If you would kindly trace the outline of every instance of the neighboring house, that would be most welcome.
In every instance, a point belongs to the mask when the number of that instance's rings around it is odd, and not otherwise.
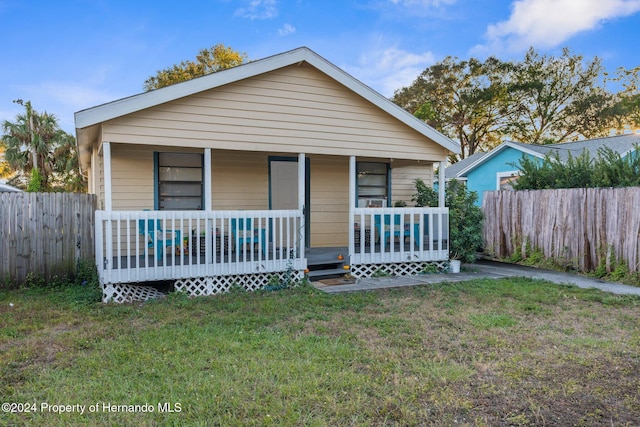
[[[640,134],[627,134],[615,136],[557,144],[537,145],[508,141],[503,143],[494,149],[454,169],[455,164],[446,169],[446,179],[466,180],[467,188],[478,193],[478,205],[482,205],[483,192],[504,189],[511,189],[511,183],[517,178],[519,171],[517,166],[523,156],[542,159],[549,154],[557,152],[560,160],[564,162],[569,156],[576,157],[582,154],[584,150],[588,151],[591,157],[596,157],[599,149],[607,147],[619,153],[624,157],[635,150],[636,145],[640,144]]]
[[[480,153],[475,153],[449,166],[445,170],[445,176],[446,180],[455,179],[466,183],[466,177],[458,177],[459,173],[470,165],[477,161],[488,153],[484,152],[478,152]]]
[[[449,153],[457,153],[460,146],[307,48],[301,48],[178,84],[94,107],[75,113],[80,168],[88,178],[88,192],[99,195],[96,216],[96,258],[104,299],[122,301],[135,295],[143,298],[146,292],[128,283],[171,279],[177,288],[196,295],[220,292],[237,283],[253,290],[273,281],[273,277],[299,277],[314,263],[313,256],[333,248],[345,256],[354,276],[363,277],[382,270],[398,274],[421,272],[426,263],[445,263],[448,259],[448,215],[442,190],[440,208],[389,208],[397,200],[410,200],[415,177],[433,183],[433,163],[443,167]]]

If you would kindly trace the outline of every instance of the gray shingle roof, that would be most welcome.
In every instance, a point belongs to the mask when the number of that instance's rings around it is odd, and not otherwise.
[[[526,144],[517,142],[511,142],[514,144],[539,153],[544,156],[554,151],[558,152],[561,161],[566,161],[570,155],[576,157],[582,154],[584,150],[587,150],[592,158],[597,156],[599,148],[607,147],[623,155],[634,149],[634,145],[640,145],[640,134],[634,133],[579,141],[555,144],[541,145]]]
[[[482,152],[480,153],[475,153],[449,166],[445,170],[445,178],[452,178],[457,177],[458,173],[468,166],[481,158],[488,153]]]

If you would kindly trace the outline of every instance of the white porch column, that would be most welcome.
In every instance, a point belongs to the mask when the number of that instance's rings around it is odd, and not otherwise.
[[[212,211],[212,169],[211,148],[204,148],[204,183],[203,187],[204,193],[204,204],[203,209],[206,211]]]
[[[110,142],[104,140],[102,143],[103,156],[104,172],[104,187],[105,209],[107,211],[112,211],[112,187],[111,168],[112,170],[111,161],[111,157]]]
[[[354,250],[354,241],[355,243],[354,234],[355,233],[354,226],[354,210],[356,206],[356,156],[350,156],[349,161],[349,203],[348,240],[348,247],[350,258],[353,254]],[[364,227],[364,224],[361,224],[361,227]]]
[[[305,153],[299,153],[298,158],[298,209],[302,214],[300,232],[300,254],[301,258],[304,258],[304,251],[306,244],[305,238],[306,236],[306,209],[305,202],[306,196],[305,192],[306,188],[306,168]]]
[[[445,207],[445,161],[439,162],[438,187],[438,196],[439,194],[438,203],[438,207]]]

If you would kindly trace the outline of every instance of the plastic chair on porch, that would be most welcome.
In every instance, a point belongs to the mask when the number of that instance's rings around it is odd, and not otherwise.
[[[139,234],[146,236],[147,246],[149,248],[154,248],[157,242],[156,255],[158,260],[162,259],[165,247],[170,246],[181,247],[182,242],[180,230],[162,230],[162,221],[158,219],[159,220],[147,219],[149,220],[140,219],[138,224]],[[170,237],[166,236],[168,235],[173,235]]]
[[[260,243],[263,255],[266,255],[266,234],[264,229],[258,229],[253,227],[252,219],[248,218],[247,219],[241,218],[240,219],[232,218],[231,221],[231,229],[233,234],[233,238],[237,245],[236,250],[246,244],[251,244],[252,248],[256,244]],[[259,234],[261,238],[259,242]]]
[[[384,225],[380,215],[374,215],[374,222],[375,226],[378,231],[378,235],[381,240],[381,244],[386,244],[387,240],[393,236],[395,242],[396,236],[399,240],[402,236],[403,240],[411,235],[409,228],[409,224],[405,223],[404,230],[400,230],[401,219],[399,214],[394,215],[394,222],[391,226],[391,214],[384,214]],[[419,229],[419,224],[414,224],[414,240],[416,245],[420,246]]]

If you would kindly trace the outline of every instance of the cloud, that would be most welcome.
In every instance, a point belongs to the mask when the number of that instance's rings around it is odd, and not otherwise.
[[[357,66],[343,66],[345,70],[383,95],[390,98],[397,89],[410,85],[425,68],[435,63],[435,56],[430,52],[415,54],[393,46],[379,50],[366,53],[361,55]]]
[[[281,36],[285,36],[296,32],[296,28],[293,26],[289,24],[284,24],[284,26],[278,30],[278,34]]]
[[[549,48],[557,46],[579,33],[597,28],[605,21],[630,15],[640,11],[640,0],[518,0],[512,3],[511,14],[508,20],[489,25],[486,32],[487,44],[477,46],[473,49],[478,52],[498,52],[502,51],[517,52],[523,51],[532,46],[536,48]]]
[[[235,15],[252,20],[259,19],[272,19],[278,16],[278,11],[276,7],[277,1],[275,0],[251,0],[246,7],[243,7],[236,10]]]

